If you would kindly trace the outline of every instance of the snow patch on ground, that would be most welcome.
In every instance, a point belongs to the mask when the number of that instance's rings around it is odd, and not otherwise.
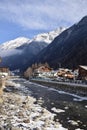
[[[51,110],[57,113],[65,112],[65,110],[55,108],[54,106]]]
[[[67,130],[67,129],[61,126],[63,125],[58,122],[54,121],[54,116],[56,115],[52,113],[46,109],[42,107],[38,104],[34,104],[35,101],[36,103],[36,99],[30,96],[26,96],[22,94],[24,93],[20,93],[19,89],[17,89],[18,93],[8,92],[10,93],[4,93],[3,95],[3,99],[4,103],[0,106],[2,106],[0,112],[0,126],[3,127],[10,127],[15,129],[17,128],[21,130],[27,130],[31,129],[32,130],[37,128],[39,130],[59,130]],[[26,91],[25,88],[25,86],[21,86],[20,84],[15,82],[11,80],[10,79],[8,84],[14,87],[15,88],[22,88],[24,92]],[[53,110],[55,110],[57,112],[64,112],[64,110],[62,110],[54,108]]]
[[[85,105],[85,108],[87,108],[87,105]]]
[[[73,120],[69,120],[68,122],[72,124],[73,125],[74,125],[78,126],[78,122],[77,122]]]
[[[47,88],[51,91],[55,91],[59,93],[60,94],[64,94],[69,95],[74,97],[76,97],[72,99],[75,101],[82,101],[87,100],[87,97],[84,97],[74,94],[68,92],[62,91],[57,90],[53,88]]]

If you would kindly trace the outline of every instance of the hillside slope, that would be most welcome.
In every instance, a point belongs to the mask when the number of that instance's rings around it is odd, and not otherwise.
[[[87,65],[87,16],[85,16],[81,21],[76,24],[74,24],[74,25],[63,32],[53,40],[53,42],[41,51],[38,55],[35,61],[36,62],[47,62],[54,68],[62,67],[75,68],[79,65],[81,64],[86,65]]]

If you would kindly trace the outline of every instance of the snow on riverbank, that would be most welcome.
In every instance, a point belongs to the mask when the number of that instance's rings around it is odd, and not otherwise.
[[[59,93],[59,94],[63,94],[72,96],[73,97],[73,101],[87,101],[87,96],[83,97],[85,96],[79,96],[79,95],[68,92],[62,90],[58,90],[54,88],[51,87],[53,86],[50,87],[38,84],[38,86],[46,88],[48,88],[49,91],[55,91]],[[32,84],[36,84],[37,86],[37,83],[34,83],[30,82]],[[28,82],[30,81],[26,81]]]
[[[50,112],[44,108],[39,105],[40,104],[35,104],[36,99],[30,96],[26,96],[22,94],[24,93],[20,93],[20,90],[19,93],[15,93],[11,92],[7,93],[5,91],[2,98],[4,103],[0,104],[0,128],[2,128],[4,130],[10,129],[11,128],[12,130],[16,129],[14,130],[66,130],[66,128],[63,128],[61,124],[58,122],[53,120],[55,115]],[[21,86],[20,84],[17,84],[12,81],[10,81],[9,84],[16,88],[21,88]],[[23,90],[25,89],[21,89]],[[22,87],[23,88],[23,85]]]

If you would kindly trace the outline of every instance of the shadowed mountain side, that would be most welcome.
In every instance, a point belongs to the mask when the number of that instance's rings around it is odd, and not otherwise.
[[[35,58],[35,62],[48,62],[53,68],[57,68],[61,66],[63,67],[74,68],[81,64],[87,65],[87,16],[85,16],[80,22],[74,25],[63,32],[57,37],[55,38],[51,44],[50,44],[45,48],[38,54],[36,60]]]
[[[11,70],[19,69],[23,71],[24,70],[29,66],[30,66],[33,60],[33,59],[38,53],[39,52],[45,47],[47,46],[47,43],[41,42],[43,43],[32,42],[29,44],[23,45],[15,49],[18,51],[21,51],[21,53],[17,54],[19,53],[12,55],[3,57],[2,64],[1,62],[0,66],[4,65],[3,66],[7,65],[5,66],[8,66],[10,69],[11,67]]]

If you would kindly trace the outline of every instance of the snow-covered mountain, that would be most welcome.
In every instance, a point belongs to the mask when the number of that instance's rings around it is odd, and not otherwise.
[[[48,43],[51,43],[54,39],[54,38],[64,31],[66,29],[61,27],[53,31],[51,31],[47,33],[38,34],[36,37],[35,36],[33,40],[36,41],[40,42],[40,41]]]
[[[27,38],[23,37],[19,37],[13,40],[9,41],[8,41],[4,43],[3,42],[0,46],[0,50],[7,50],[16,48],[20,46],[21,46],[26,43],[30,43],[31,40]]]
[[[8,41],[4,43],[0,44],[0,50],[5,50],[14,49],[21,46],[25,44],[28,44],[32,42],[40,42],[51,43],[55,37],[59,35],[59,34],[65,30],[66,29],[61,27],[59,28],[54,31],[53,31],[46,33],[39,34],[32,39],[30,39],[23,37],[19,37],[13,40]]]
[[[54,30],[56,31],[52,31],[48,33],[39,34],[32,39],[29,39],[24,37],[20,37],[15,39],[1,44],[0,47],[0,56],[2,57],[2,61],[1,65],[4,65],[10,67],[8,68],[17,69],[23,68],[22,69],[27,67],[32,64],[31,63],[31,62],[38,53],[43,49],[48,46],[48,44],[52,42],[56,36],[58,36],[61,32],[65,30],[65,28],[60,28],[58,29]]]

